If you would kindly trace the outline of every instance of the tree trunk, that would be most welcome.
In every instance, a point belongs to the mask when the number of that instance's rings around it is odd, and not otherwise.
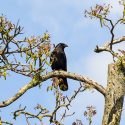
[[[105,104],[104,114],[103,118],[102,125],[119,125],[120,123],[121,116],[123,105],[124,100],[125,86],[125,70],[122,68],[118,68],[120,67],[116,65],[116,63],[112,64],[109,64],[108,69],[108,84],[106,89]]]

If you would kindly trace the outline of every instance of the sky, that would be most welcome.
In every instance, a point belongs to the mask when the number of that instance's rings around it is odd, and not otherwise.
[[[1,0],[0,14],[4,14],[10,20],[15,23],[20,19],[20,25],[24,27],[24,36],[29,36],[36,35],[34,36],[42,35],[47,30],[50,34],[52,43],[56,44],[60,42],[66,43],[69,47],[65,50],[67,56],[68,64],[68,71],[80,74],[88,77],[98,82],[105,87],[107,83],[107,67],[109,63],[112,63],[112,58],[110,54],[104,52],[104,53],[97,54],[93,51],[96,45],[103,45],[106,41],[110,40],[110,34],[108,30],[99,26],[99,21],[95,20],[91,20],[84,17],[84,10],[87,9],[96,4],[110,3],[113,7],[111,11],[112,14],[111,17],[114,21],[122,15],[122,7],[118,6],[118,2],[113,0],[102,0],[101,2],[98,0],[63,0],[5,0]],[[54,97],[52,96],[52,92],[46,92],[47,86],[51,84],[50,79],[43,84],[41,90],[37,87],[30,90],[14,103],[7,107],[0,109],[0,112],[3,120],[11,121],[16,125],[25,125],[26,123],[23,116],[19,117],[16,121],[12,120],[12,111],[18,109],[19,105],[27,106],[27,110],[34,112],[33,107],[38,103],[44,106],[46,106],[52,109],[54,105]],[[78,95],[74,101],[73,101],[71,109],[69,113],[76,111],[75,115],[64,120],[65,125],[69,125],[76,119],[82,120],[86,125],[88,124],[86,120],[83,116],[84,111],[88,105],[92,105],[96,107],[97,113],[93,120],[93,125],[100,125],[102,119],[104,107],[104,100],[103,96],[99,93],[95,90],[91,91],[87,91],[83,93]],[[1,86],[0,89],[0,101],[7,99],[15,94],[19,89],[30,81],[30,79],[23,76],[17,75],[13,72],[6,80],[0,79]],[[68,79],[69,86],[69,90],[63,94],[70,95],[78,85],[78,82]],[[115,30],[116,38],[125,34],[124,26],[120,26]],[[125,49],[124,43],[115,47],[116,49],[119,48]],[[125,116],[125,111],[123,110],[121,125],[123,125],[123,119]],[[32,121],[31,125],[40,122]],[[50,125],[47,121],[45,125]]]

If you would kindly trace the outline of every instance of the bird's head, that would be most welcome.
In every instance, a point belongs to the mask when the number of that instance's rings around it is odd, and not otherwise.
[[[65,47],[68,47],[68,45],[64,43],[61,43],[57,44],[58,45],[54,48],[62,48],[64,50]]]

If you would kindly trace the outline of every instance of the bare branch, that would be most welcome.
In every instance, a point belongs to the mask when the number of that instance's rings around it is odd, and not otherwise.
[[[22,113],[26,118],[26,120],[28,124],[29,124],[29,123],[28,119],[31,118],[35,118],[39,120],[41,122],[42,122],[42,118],[47,117],[51,117],[51,115],[44,113],[46,114],[39,113],[36,115],[29,112],[27,112],[25,111],[26,107],[19,109],[14,112],[13,114],[15,121],[16,119],[16,118],[20,116]],[[42,114],[42,115],[41,116],[41,114]]]
[[[4,124],[13,125],[13,123],[7,121],[3,121],[0,116],[0,125]]]
[[[70,107],[72,102],[79,93],[85,91],[86,89],[85,87],[83,91],[83,87],[81,83],[80,86],[77,90],[74,91],[72,96],[69,99],[68,97],[63,100],[62,100],[60,96],[59,98],[59,94],[62,94],[57,90],[59,89],[54,90],[56,91],[56,103],[57,103],[55,107],[51,113],[49,110],[38,104],[36,108],[35,106],[35,111],[36,109],[39,110],[37,109],[41,110],[36,114],[33,114],[24,110],[26,110],[26,107],[22,108],[19,105],[19,109],[13,112],[14,119],[15,119],[21,115],[21,114],[25,116],[28,123],[29,121],[27,120],[32,118],[33,120],[34,118],[39,120],[41,123],[43,119],[44,118],[48,117],[50,119],[50,123],[53,123],[57,125],[64,125],[60,122],[65,118],[69,116],[75,115],[73,114],[76,112],[74,112],[71,114],[67,114],[66,109],[70,110],[69,109],[69,105]],[[62,108],[65,108],[65,111],[60,120],[60,121],[56,119],[57,112]]]
[[[14,125],[11,123],[6,121],[2,121],[2,124]]]
[[[62,76],[60,77],[65,77],[75,80],[83,82],[86,84],[90,85],[91,86],[105,96],[105,89],[104,87],[100,85],[96,82],[84,76],[83,76],[73,73],[62,71],[52,71],[54,72],[50,72],[45,75],[41,76],[40,78],[39,75],[34,76],[34,77],[31,82],[26,85],[19,90],[15,95],[7,100],[6,100],[1,103],[0,102],[0,107],[5,107],[9,105],[15,101],[20,97],[28,90],[38,85],[42,82],[47,80],[53,77]]]
[[[40,81],[36,80],[36,79],[35,77],[32,81],[23,87],[12,97],[7,100],[6,100],[1,103],[0,102],[0,107],[5,107],[9,105],[15,101],[20,97],[28,90],[34,87],[39,84],[40,84]]]
[[[111,52],[110,49],[110,45],[111,41],[107,41],[104,45],[105,46],[99,47],[97,45],[94,51],[98,53],[103,52],[101,51],[106,51]],[[113,41],[112,45],[120,43],[124,41],[125,41],[125,36],[123,36],[119,38],[114,40]]]

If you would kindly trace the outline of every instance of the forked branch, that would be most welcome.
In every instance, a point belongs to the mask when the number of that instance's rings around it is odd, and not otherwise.
[[[110,52],[111,51],[110,46],[111,41],[107,41],[102,47],[96,46],[96,47],[94,51],[98,53],[105,51],[109,51]],[[125,36],[123,36],[119,38],[114,40],[113,41],[112,45],[120,43],[124,41],[125,41]]]

